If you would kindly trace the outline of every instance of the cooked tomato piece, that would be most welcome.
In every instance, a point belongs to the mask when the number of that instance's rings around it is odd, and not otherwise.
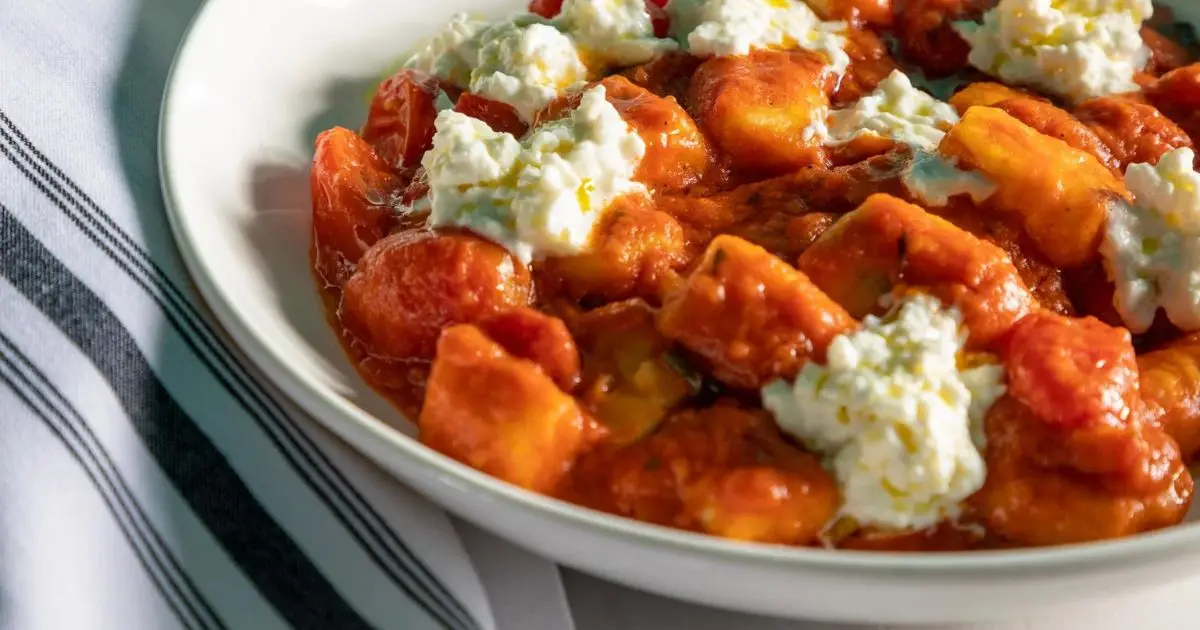
[[[961,310],[971,345],[976,348],[987,348],[1011,329],[1014,323],[1033,308],[1034,301],[1016,269],[1003,250],[914,205],[886,195],[874,195],[828,230],[799,257],[798,268],[832,299],[843,306],[852,317],[858,318],[881,311],[881,298],[898,290],[916,288],[927,291]]]
[[[749,55],[717,57],[703,63],[693,77],[688,100],[689,109],[719,149],[730,157],[736,169],[769,175],[785,173],[805,166],[826,164],[826,156],[818,138],[811,131],[813,117],[828,108],[833,76],[825,71],[827,60],[823,55],[805,51],[784,52],[756,51]]]
[[[1109,148],[1122,170],[1130,164],[1137,163],[1157,164],[1162,155],[1177,148],[1192,147],[1191,139],[1182,129],[1153,106],[1130,97],[1117,95],[1095,98],[1084,102],[1076,108],[1075,115],[1092,129]]]
[[[786,443],[765,413],[746,411],[722,404],[705,410],[683,412],[670,419],[661,430],[642,441],[623,448],[596,449],[580,461],[573,498],[593,507],[643,520],[742,540],[795,545],[812,543],[838,507],[838,493],[832,479],[815,458]]]
[[[647,63],[627,69],[623,75],[635,84],[644,88],[661,97],[672,97],[679,103],[685,103],[692,76],[703,60],[686,52],[677,50],[665,52]]]
[[[858,26],[868,25],[881,27],[885,28],[891,26],[893,19],[893,0],[807,0],[808,4],[822,20],[845,21]]]
[[[902,55],[920,66],[927,76],[934,78],[950,75],[967,68],[970,45],[958,33],[952,24],[957,21],[978,19],[990,4],[989,0],[898,0],[894,9],[897,31]]]
[[[885,42],[873,31],[862,29],[850,29],[846,35],[845,51],[851,60],[846,72],[831,99],[833,105],[837,107],[849,106],[873,90],[899,66],[890,56]]]
[[[665,9],[666,2],[662,0],[646,0],[645,5],[647,11],[651,18],[654,37],[661,38],[667,38],[670,30],[670,18]]]
[[[1152,28],[1144,25],[1140,31],[1143,42],[1150,51],[1151,57],[1149,65],[1146,69],[1151,75],[1158,76],[1187,65],[1191,60],[1191,56],[1187,48]]]
[[[1145,91],[1145,95],[1152,104],[1164,111],[1189,109],[1194,110],[1200,110],[1200,63],[1186,66],[1170,72],[1163,76],[1152,86]]]
[[[580,357],[575,343],[564,321],[530,308],[516,308],[481,318],[477,325],[487,336],[498,343],[509,353],[516,357],[530,360],[536,364],[564,391],[569,392],[580,382]]]
[[[962,167],[983,172],[999,187],[983,207],[1017,219],[1043,256],[1059,267],[1081,266],[1098,258],[1102,229],[1106,222],[1109,205],[1115,197],[1129,199],[1129,193],[1120,179],[1093,156],[1058,139],[1042,134],[1000,109],[976,106],[970,108],[959,122],[946,135],[939,147],[941,155],[957,159]],[[1030,155],[1038,156],[1038,168],[1028,168]]]
[[[529,12],[547,19],[552,19],[558,15],[561,11],[564,0],[531,0],[528,9]]]
[[[394,168],[416,166],[426,151],[431,147],[435,130],[434,123],[437,113],[436,101],[440,87],[436,77],[413,69],[405,69],[391,76],[380,85],[373,99],[368,119],[363,129],[362,136],[375,147],[381,157]]]
[[[974,500],[980,504],[990,530],[1016,544],[1030,546],[1069,544],[1124,537],[1181,523],[1190,506],[1195,484],[1182,464],[1176,469],[1172,484],[1164,491],[1146,496],[1114,494],[1067,473],[1014,463],[1004,465],[992,463],[993,457],[989,456],[987,481]]]
[[[993,406],[986,420],[988,477],[983,488],[971,499],[991,531],[1014,543],[1024,545],[1065,544],[1122,537],[1179,523],[1187,512],[1195,486],[1173,442],[1152,428],[1144,437],[1138,426],[1081,428],[1049,427],[1033,410],[1007,395]],[[1126,472],[1122,476],[1106,458],[1125,459],[1140,458],[1133,462],[1125,461]],[[1080,464],[1109,471],[1098,475],[1074,466]],[[1057,437],[1046,434],[1047,430],[1059,431]]]
[[[411,208],[419,201],[424,199],[428,196],[430,189],[427,173],[423,167],[418,167],[414,172],[409,184],[405,187],[401,196],[401,201],[404,206]]]
[[[533,362],[513,356],[473,326],[461,325],[446,329],[439,342],[423,408],[418,423],[421,441],[432,448],[502,480],[538,492],[551,492],[569,471],[577,458],[603,437],[603,428],[598,425]]]
[[[464,92],[455,103],[455,111],[465,114],[484,122],[495,131],[511,134],[519,138],[527,132],[528,126],[511,105],[490,99],[468,92]]]
[[[735,387],[758,388],[774,379],[792,377],[810,357],[823,359],[826,346],[838,335],[854,328],[857,323],[845,310],[821,291],[807,276],[761,248],[737,237],[722,235],[712,240],[703,258],[684,284],[667,295],[658,319],[659,330],[708,362],[716,378]]]
[[[590,251],[572,256],[549,258],[539,264],[541,290],[553,294],[561,293],[575,300],[592,299],[615,301],[638,296],[657,304],[661,292],[695,256],[686,245],[683,227],[670,216],[654,209],[652,202],[641,196],[628,196],[617,199],[597,227]]]
[[[1168,73],[1144,90],[1144,94],[1151,103],[1175,122],[1188,134],[1194,144],[1200,141],[1200,64],[1191,64]]]
[[[313,203],[313,265],[326,286],[340,287],[352,273],[361,256],[376,242],[386,236],[395,224],[396,215],[390,202],[402,183],[368,144],[353,132],[343,128],[333,128],[318,135],[310,178],[310,184]]]
[[[712,165],[712,152],[708,142],[691,117],[674,98],[660,97],[616,74],[600,82],[606,89],[606,97],[646,144],[646,152],[633,178],[655,191],[675,191],[687,188],[700,181]]]
[[[1131,337],[1127,330],[1109,326],[1091,317],[1076,319],[1041,312],[1028,315],[1017,323],[1011,334],[1006,355],[1008,390],[1013,397],[1030,407],[1037,416],[1049,424],[1071,428],[1105,424],[1120,426],[1129,421],[1137,398],[1137,367]]]
[[[401,360],[427,360],[432,358],[438,337],[444,327],[454,324],[475,322],[484,317],[516,307],[529,305],[532,295],[532,284],[528,270],[497,245],[466,233],[438,233],[421,230],[394,234],[376,244],[362,259],[355,274],[346,282],[339,313],[344,328],[372,355]]]

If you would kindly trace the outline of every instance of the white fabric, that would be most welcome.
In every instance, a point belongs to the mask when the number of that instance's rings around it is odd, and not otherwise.
[[[226,628],[495,628],[492,609],[507,614],[504,600],[491,604],[449,519],[330,436],[262,382],[209,322],[174,251],[159,193],[156,148],[158,110],[167,70],[188,22],[199,6],[198,0],[0,0],[0,376],[0,628],[7,630]],[[561,588],[554,564],[486,538],[474,544],[478,554],[499,553],[526,575],[531,588]],[[570,624],[560,591],[557,625]]]
[[[155,145],[159,102],[170,61],[199,0],[0,0],[0,630],[126,630],[192,628],[477,628],[507,630],[713,629],[816,630],[835,626],[769,619],[711,610],[624,589],[556,566],[447,517],[350,451],[257,379],[210,324],[171,245],[158,187]],[[1200,580],[1152,593],[1008,623],[961,626],[959,630],[1168,629],[1195,627]]]

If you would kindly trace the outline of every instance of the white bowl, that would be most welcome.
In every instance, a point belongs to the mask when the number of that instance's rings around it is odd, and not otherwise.
[[[390,65],[459,10],[505,13],[480,0],[267,0],[209,0],[197,18],[176,60],[164,105],[160,151],[164,191],[179,246],[199,288],[223,325],[268,377],[342,438],[453,513],[566,565],[647,590],[717,606],[774,615],[862,622],[952,622],[1011,616],[1037,607],[1148,587],[1195,572],[1200,565],[1200,526],[1190,524],[1121,541],[1051,549],[938,555],[849,552],[745,544],[667,529],[587,510],[512,487],[429,450],[416,441],[413,427],[358,377],[326,323],[310,273],[307,255],[310,221],[308,175],[313,139],[318,131],[337,124],[357,128],[365,116],[370,90]],[[1182,11],[1200,15],[1200,2],[1176,0]]]

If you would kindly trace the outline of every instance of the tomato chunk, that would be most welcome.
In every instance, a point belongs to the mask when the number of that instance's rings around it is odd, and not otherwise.
[[[623,74],[635,84],[647,89],[656,95],[664,97],[670,96],[680,103],[686,102],[689,84],[692,76],[703,60],[684,51],[675,50],[665,52],[649,62],[627,69]]]
[[[1137,163],[1157,164],[1162,155],[1177,148],[1192,147],[1191,139],[1182,129],[1152,105],[1126,96],[1105,96],[1084,101],[1075,111],[1075,115],[1092,129],[1095,133],[1108,147],[1122,170],[1130,164]]]
[[[1138,376],[1135,353],[1129,331],[1109,326],[1091,317],[1074,319],[1039,311],[1027,316],[1017,323],[1010,337],[1006,359],[1009,393],[1032,409],[1037,416],[1052,425],[1073,428],[1103,424],[1121,426],[1129,422],[1137,398]]]
[[[989,0],[908,0],[898,4],[895,17],[902,55],[920,65],[927,76],[935,78],[951,75],[967,67],[970,46],[954,28],[953,22],[963,20],[972,20],[981,16],[985,8],[990,4]]]
[[[511,105],[490,99],[465,91],[459,98],[455,105],[454,110],[484,122],[495,131],[511,134],[519,138],[527,132],[528,126]]]
[[[893,19],[893,0],[808,0],[808,3],[821,19],[835,21],[847,21],[856,25],[868,24],[885,28],[891,26]]]
[[[668,37],[670,26],[670,19],[665,9],[666,2],[663,0],[646,0],[645,5],[647,11],[651,18],[654,37],[663,38]]]
[[[395,168],[416,166],[425,152],[431,147],[435,130],[434,123],[437,113],[436,102],[440,88],[436,77],[413,69],[406,69],[398,72],[387,79],[380,85],[373,99],[368,119],[362,131],[363,138],[374,146],[382,158]]]
[[[532,296],[532,284],[528,270],[497,245],[465,233],[438,233],[422,230],[394,234],[376,244],[362,259],[357,271],[346,283],[339,312],[343,326],[371,355],[397,360],[414,361],[432,359],[439,334],[447,326],[460,323],[472,323],[492,314],[529,304]]]
[[[722,235],[712,240],[703,258],[683,285],[666,296],[657,322],[660,330],[709,363],[716,378],[734,387],[757,388],[776,378],[791,378],[810,357],[823,358],[826,347],[836,336],[853,328],[857,323],[845,310],[821,291],[807,276],[761,248],[737,237]]]
[[[362,255],[376,242],[386,236],[395,223],[395,214],[390,203],[402,183],[368,144],[353,132],[343,128],[333,128],[318,135],[310,177],[310,184],[313,203],[313,265],[327,286],[340,287],[350,275]]]
[[[1147,25],[1143,25],[1140,34],[1145,45],[1151,52],[1151,59],[1147,71],[1156,76],[1175,70],[1188,64],[1191,60],[1191,54],[1187,48]]]
[[[851,105],[873,90],[899,66],[890,56],[886,44],[875,32],[863,29],[850,29],[846,35],[846,44],[844,48],[851,61],[846,73],[832,97],[833,106],[842,107]],[[844,4],[841,0],[837,0],[839,4]]]
[[[530,308],[517,308],[485,317],[478,322],[478,327],[512,355],[535,362],[562,390],[569,392],[580,382],[580,357],[575,342],[563,321]]]
[[[529,12],[547,19],[552,19],[558,15],[561,11],[564,0],[532,0],[527,8]]]
[[[1073,428],[1050,425],[1036,412],[1010,395],[1000,399],[991,409],[986,420],[988,477],[983,488],[971,499],[990,531],[1013,543],[1024,545],[1065,544],[1122,537],[1179,523],[1187,512],[1195,486],[1173,441],[1156,428],[1135,422],[1123,427],[1107,425]]]
[[[550,492],[569,471],[577,458],[603,436],[603,429],[597,425],[533,362],[512,356],[472,325],[448,327],[439,342],[424,404],[418,423],[421,441],[432,448],[491,475],[524,488],[540,492]]]
[[[1146,95],[1150,102],[1164,111],[1169,110],[1200,109],[1200,62],[1174,70],[1164,75],[1152,86],[1146,90]]]

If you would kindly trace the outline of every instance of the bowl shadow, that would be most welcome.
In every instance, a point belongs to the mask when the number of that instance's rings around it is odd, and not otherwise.
[[[258,256],[270,286],[279,288],[273,295],[284,321],[310,346],[311,354],[321,358],[342,395],[367,412],[410,436],[415,436],[415,427],[388,402],[369,387],[349,360],[327,318],[316,280],[312,275],[309,257],[312,201],[309,179],[311,163],[307,159],[292,161],[264,161],[253,165],[247,198],[252,211],[238,233]],[[323,106],[301,126],[298,132],[301,146],[311,147],[320,132],[335,126],[357,129],[365,117],[371,89],[378,83],[378,77],[333,80],[323,91]]]

